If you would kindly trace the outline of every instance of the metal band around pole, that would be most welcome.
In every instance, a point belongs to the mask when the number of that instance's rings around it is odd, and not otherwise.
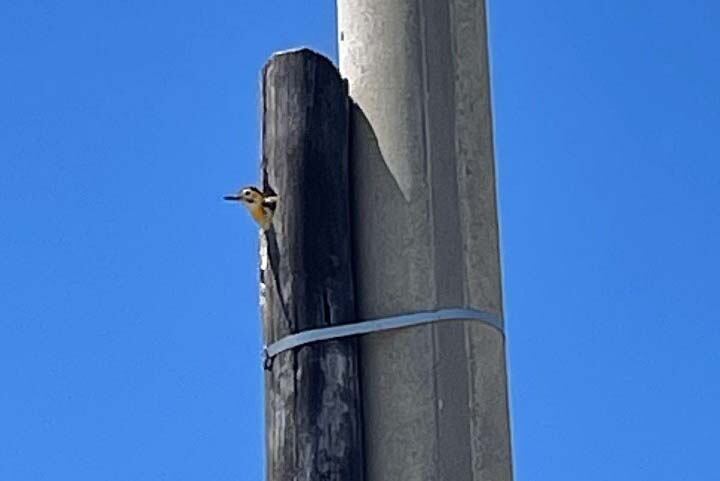
[[[263,348],[263,354],[265,366],[277,355],[281,352],[315,342],[390,330],[443,321],[464,320],[481,321],[503,332],[503,322],[501,316],[487,311],[461,308],[450,308],[433,311],[426,311],[381,318],[340,325],[336,325],[318,329],[313,329],[289,335]]]

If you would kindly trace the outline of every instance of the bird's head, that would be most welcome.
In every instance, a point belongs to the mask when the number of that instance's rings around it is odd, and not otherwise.
[[[236,201],[241,203],[248,207],[256,206],[261,204],[264,196],[257,188],[250,186],[241,189],[238,193],[224,196],[224,199],[230,201]]]

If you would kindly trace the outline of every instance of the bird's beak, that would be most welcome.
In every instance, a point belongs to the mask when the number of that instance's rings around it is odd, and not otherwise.
[[[238,195],[226,195],[222,198],[225,200],[230,201],[240,201],[241,199],[242,198]]]

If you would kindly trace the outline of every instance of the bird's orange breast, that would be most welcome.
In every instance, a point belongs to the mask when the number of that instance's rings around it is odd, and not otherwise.
[[[262,223],[266,221],[266,216],[263,209],[261,205],[254,205],[250,210],[250,212],[252,216],[258,223]]]

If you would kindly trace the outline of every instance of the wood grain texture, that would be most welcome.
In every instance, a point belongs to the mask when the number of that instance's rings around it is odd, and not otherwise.
[[[348,99],[346,87],[337,70],[327,58],[305,49],[275,55],[263,69],[263,183],[280,197],[272,228],[263,234],[262,247],[263,319],[267,344],[295,332],[354,321],[356,317],[351,256],[351,236],[349,215],[348,142]],[[357,347],[354,338],[312,344],[282,353],[274,359],[266,378],[267,476],[270,481],[363,481],[361,420],[360,416]]]

